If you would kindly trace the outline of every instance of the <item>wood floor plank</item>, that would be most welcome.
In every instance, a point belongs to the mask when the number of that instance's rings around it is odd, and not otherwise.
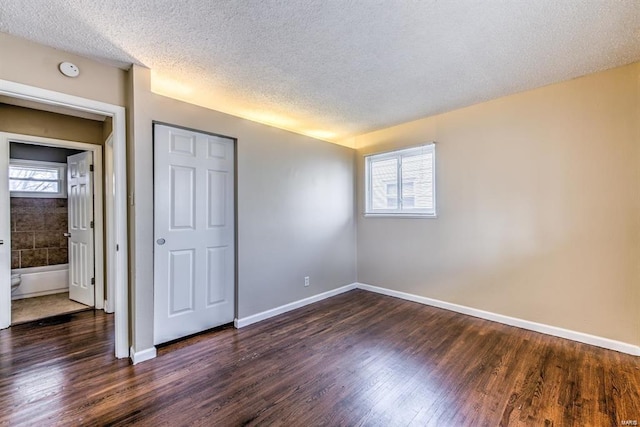
[[[113,317],[98,311],[73,314],[35,324],[19,325],[0,332],[0,426],[49,425],[233,426],[237,425],[420,426],[434,425],[513,426],[616,426],[627,420],[640,420],[640,358],[359,290],[355,290],[239,330],[227,326],[160,347],[157,358],[132,367],[126,360],[113,360]]]

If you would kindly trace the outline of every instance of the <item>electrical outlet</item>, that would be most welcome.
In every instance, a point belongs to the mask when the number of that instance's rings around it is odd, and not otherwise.
[[[310,285],[310,280],[309,276],[305,276],[304,281],[304,286],[307,287]]]

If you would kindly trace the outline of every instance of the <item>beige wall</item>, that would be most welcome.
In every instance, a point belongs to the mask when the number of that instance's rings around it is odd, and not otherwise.
[[[103,144],[103,122],[44,111],[37,110],[0,103],[0,131],[35,136],[101,145]]]
[[[126,71],[85,58],[38,44],[0,32],[0,79],[7,80],[64,93],[122,106],[125,106]],[[58,64],[64,61],[71,61],[80,68],[80,75],[75,78],[67,78],[58,71]]]
[[[640,345],[639,263],[640,255],[640,64],[634,64],[375,132],[355,138],[358,148],[358,212],[363,212],[363,154],[437,140],[438,219],[365,218],[357,215],[358,281],[506,315]]]

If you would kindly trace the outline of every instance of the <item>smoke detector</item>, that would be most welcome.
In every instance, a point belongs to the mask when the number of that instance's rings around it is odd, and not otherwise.
[[[72,77],[73,78],[78,76],[80,72],[79,68],[74,64],[69,62],[63,62],[59,64],[59,69],[62,74],[68,77]]]

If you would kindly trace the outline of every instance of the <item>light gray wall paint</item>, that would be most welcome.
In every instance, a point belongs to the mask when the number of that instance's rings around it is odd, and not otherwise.
[[[314,139],[152,94],[152,116],[154,120],[237,138],[238,290],[238,317],[242,318],[351,283],[356,282],[354,201],[354,150]],[[304,276],[310,276],[311,286],[304,287]],[[137,204],[146,203],[138,193]]]
[[[239,317],[244,317],[356,281],[355,248],[355,235],[353,211],[353,198],[354,150],[278,130],[264,131],[265,126],[246,123],[239,136],[238,147],[239,306]],[[305,276],[309,276],[311,285],[305,289],[303,285]]]
[[[153,275],[148,273],[153,271],[153,213],[152,168],[153,150],[151,132],[151,120],[237,138],[238,290],[238,317],[242,318],[339,287],[356,281],[354,198],[354,150],[160,96],[144,91],[147,70],[134,67],[133,128],[129,139],[130,191],[135,193],[135,205],[130,211],[130,231],[133,237],[131,282],[134,311],[132,345],[137,352],[152,347],[153,333]],[[311,286],[304,288],[304,276],[310,276]]]

